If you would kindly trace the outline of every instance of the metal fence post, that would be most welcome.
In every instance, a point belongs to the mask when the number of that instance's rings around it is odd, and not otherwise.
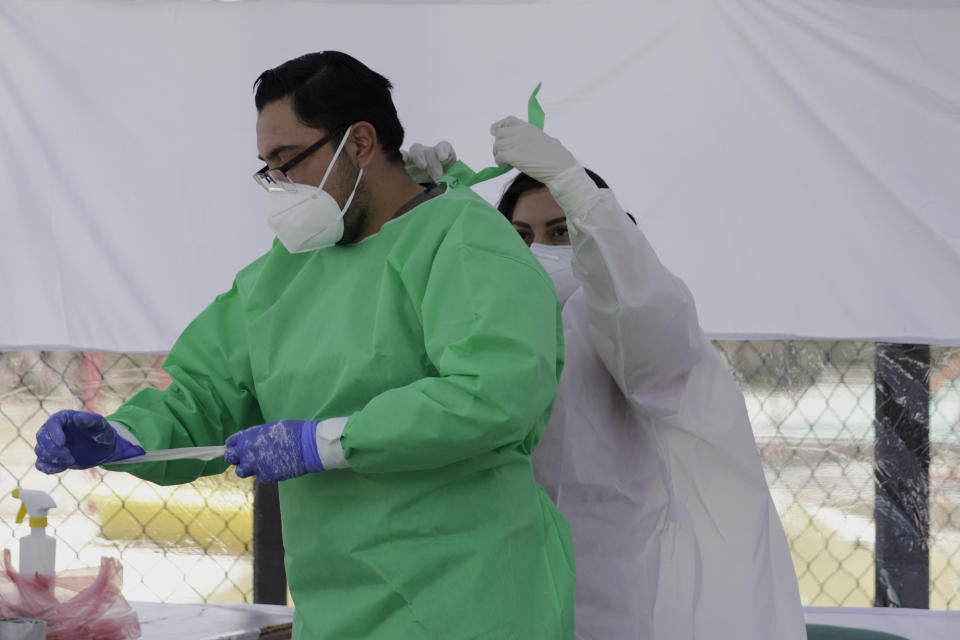
[[[253,539],[253,581],[254,603],[287,605],[287,584],[284,563],[284,553],[281,530],[281,523],[277,484],[262,483],[254,481]]]
[[[929,345],[877,343],[875,355],[875,501],[874,512],[876,532],[875,557],[876,561],[875,606],[929,608],[929,529],[930,403],[929,380],[931,353]]]

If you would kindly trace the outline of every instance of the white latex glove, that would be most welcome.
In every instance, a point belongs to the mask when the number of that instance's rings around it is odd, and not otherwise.
[[[547,184],[566,170],[578,165],[577,160],[560,142],[533,125],[511,116],[492,124],[490,131],[495,137],[493,153],[496,162],[499,166],[510,165],[542,183]]]
[[[435,182],[449,170],[456,160],[456,155],[451,143],[442,141],[433,147],[419,144],[413,144],[408,151],[401,150],[406,171],[414,181],[420,183]]]

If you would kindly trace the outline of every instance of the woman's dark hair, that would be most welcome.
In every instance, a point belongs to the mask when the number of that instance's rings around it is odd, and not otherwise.
[[[496,208],[508,219],[512,221],[513,211],[520,196],[529,191],[546,187],[543,183],[523,173],[519,173],[508,185],[501,196]],[[588,169],[584,169],[599,188],[608,188],[607,184],[599,175]]]
[[[389,80],[347,54],[336,51],[324,51],[304,55],[288,61],[277,67],[263,72],[254,83],[255,102],[258,112],[272,102],[291,96],[294,112],[300,122],[309,127],[330,131],[360,121],[370,122],[376,130],[379,144],[393,162],[402,162],[400,148],[403,142],[404,132],[391,97],[392,85]]]
[[[511,222],[516,204],[522,194],[547,186],[524,173],[520,173],[509,183],[500,198],[496,208]],[[609,188],[607,183],[597,174],[591,170],[584,168],[587,174],[599,188]],[[626,214],[636,225],[636,221],[631,214]]]

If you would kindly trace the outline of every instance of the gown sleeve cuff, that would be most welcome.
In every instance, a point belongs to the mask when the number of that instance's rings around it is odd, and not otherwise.
[[[334,469],[349,468],[349,465],[345,459],[341,442],[341,437],[349,418],[344,417],[340,418],[331,418],[317,422],[316,427],[316,440],[318,454],[324,469]]]
[[[576,165],[561,173],[547,184],[549,191],[567,216],[578,221],[584,219],[595,204],[598,198],[602,197],[601,191],[586,172],[582,166]]]

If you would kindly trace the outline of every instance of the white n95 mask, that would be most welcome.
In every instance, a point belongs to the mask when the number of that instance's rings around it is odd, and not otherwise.
[[[562,245],[554,246],[535,243],[530,246],[532,252],[550,276],[553,282],[560,304],[564,304],[580,285],[579,281],[574,277],[572,269],[572,261],[573,251],[571,245]]]
[[[342,210],[334,197],[322,189],[340,155],[351,130],[351,126],[344,135],[318,187],[297,183],[293,184],[294,190],[270,191],[268,224],[289,253],[302,253],[335,245],[342,238],[344,231],[343,218],[351,204],[363,174],[363,168],[359,172],[354,187]]]

